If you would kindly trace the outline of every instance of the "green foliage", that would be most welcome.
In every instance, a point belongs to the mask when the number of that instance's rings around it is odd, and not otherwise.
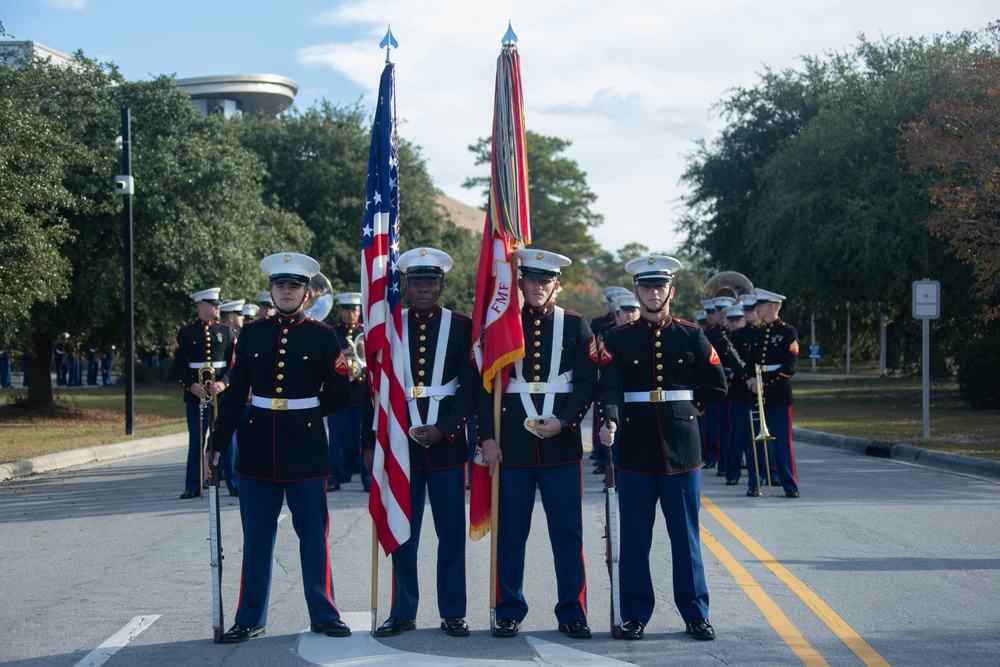
[[[828,352],[844,340],[847,307],[867,333],[874,330],[879,313],[885,312],[891,322],[889,346],[901,367],[910,367],[919,356],[919,329],[909,316],[911,283],[927,276],[941,281],[947,306],[936,326],[935,344],[939,350],[955,349],[978,310],[971,271],[950,257],[945,243],[928,234],[923,224],[933,208],[928,196],[922,195],[920,180],[902,168],[896,154],[902,128],[936,100],[961,90],[960,72],[978,57],[996,51],[978,35],[967,33],[928,40],[899,39],[871,42],[862,37],[853,51],[805,61],[804,71],[766,72],[758,86],[736,90],[721,106],[729,124],[711,146],[702,142],[690,160],[684,178],[694,189],[687,201],[692,210],[685,222],[688,246],[708,252],[714,265],[746,274],[756,285],[789,295],[781,317],[802,327],[815,311],[820,339]],[[870,338],[862,335],[860,348],[869,354]]]
[[[537,134],[529,130],[526,134],[532,246],[566,255],[575,262],[562,271],[562,283],[568,287],[579,285],[585,280],[586,270],[584,260],[597,254],[598,247],[588,230],[603,223],[603,217],[589,209],[598,197],[587,185],[585,172],[581,171],[576,161],[561,155],[573,142],[564,139]],[[476,155],[476,165],[491,164],[491,138],[482,138],[468,149]],[[488,199],[490,176],[469,177],[463,185],[467,188],[485,186],[484,194]]]
[[[1000,409],[1000,327],[994,325],[989,331],[968,341],[956,359],[958,365],[957,376],[961,397],[975,409]]]

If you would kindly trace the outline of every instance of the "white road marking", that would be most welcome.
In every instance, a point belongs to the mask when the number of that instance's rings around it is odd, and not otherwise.
[[[565,645],[552,643],[529,636],[525,637],[538,657],[531,661],[482,659],[415,654],[388,647],[373,638],[367,630],[370,625],[370,612],[343,613],[342,618],[350,627],[364,629],[354,631],[350,637],[330,639],[321,634],[306,631],[300,635],[297,650],[301,658],[315,665],[329,666],[350,664],[351,667],[367,667],[405,664],[409,667],[462,667],[469,664],[478,667],[525,667],[529,665],[542,665],[549,667],[636,667],[632,664],[578,650]]]
[[[75,667],[99,667],[151,625],[161,615],[152,615],[148,616],[138,616],[134,618],[120,630],[91,652],[75,665]]]

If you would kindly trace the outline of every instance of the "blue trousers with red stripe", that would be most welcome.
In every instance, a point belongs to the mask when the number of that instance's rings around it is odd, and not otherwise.
[[[753,453],[750,449],[753,445],[753,436],[749,404],[744,401],[731,400],[729,404],[730,424],[730,437],[729,454],[726,469],[726,481],[740,481],[742,474],[741,466],[745,456],[747,468],[753,467]]]
[[[432,515],[438,540],[437,559],[437,598],[439,614],[442,618],[465,617],[466,610],[465,548],[466,544],[465,491],[465,463],[443,469],[429,470],[425,467],[410,470],[411,522],[411,538],[392,552],[393,574],[393,592],[390,616],[400,619],[416,619],[419,598],[417,556],[426,496],[429,496]]]
[[[558,599],[554,611],[559,623],[580,620],[586,623],[586,577],[583,546],[582,507],[582,468],[580,460],[565,464],[531,467],[500,465],[497,548],[497,598],[496,615],[498,619],[510,618],[520,622],[527,616],[528,606],[523,590],[523,580],[527,541],[537,488],[540,492],[554,558]]]
[[[235,622],[245,626],[266,626],[274,547],[278,520],[283,503],[287,501],[293,527],[300,541],[300,558],[304,590],[311,624],[325,624],[341,616],[334,602],[334,587],[328,547],[329,518],[325,478],[291,482],[272,482],[241,476],[239,502],[244,535],[241,587]]]
[[[675,605],[686,623],[699,619],[708,619],[709,597],[705,576],[699,534],[699,515],[702,474],[701,469],[679,474],[641,474],[618,471],[616,479],[620,501],[621,532],[620,587],[622,620],[637,620],[647,624],[652,615],[655,599],[649,560],[657,500],[664,516],[671,547],[672,577]]]
[[[764,412],[769,431],[774,437],[772,443],[771,464],[776,468],[779,479],[785,491],[798,490],[792,438],[792,405],[783,407],[765,408]]]
[[[186,467],[185,490],[201,494],[203,482],[202,473],[202,458],[205,445],[205,436],[212,423],[213,415],[209,406],[201,407],[200,404],[185,403],[186,416],[189,438],[189,446]],[[201,433],[199,433],[199,412],[201,412],[201,418],[200,423]]]

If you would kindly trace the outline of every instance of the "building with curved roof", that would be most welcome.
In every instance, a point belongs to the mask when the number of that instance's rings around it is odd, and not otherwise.
[[[288,77],[272,74],[233,74],[175,79],[175,83],[190,95],[195,106],[204,116],[213,113],[222,113],[228,117],[262,113],[273,117],[292,104],[298,89],[298,83]]]

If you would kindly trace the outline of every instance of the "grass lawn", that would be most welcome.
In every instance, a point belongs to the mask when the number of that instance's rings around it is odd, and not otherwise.
[[[125,394],[124,387],[54,388],[55,403],[51,408],[41,412],[28,411],[17,399],[25,397],[25,389],[5,390],[0,396],[0,462],[10,462],[77,448],[108,444],[186,431],[186,417],[180,389],[176,387],[142,387],[135,388],[135,436],[125,436]]]
[[[793,378],[795,403],[793,414],[793,426],[807,429],[868,439],[913,445],[930,449],[1000,460],[1000,410],[972,410],[959,396],[957,382],[932,383],[930,390],[930,441],[923,440],[922,387],[920,377],[872,377],[846,379],[802,372]]]

